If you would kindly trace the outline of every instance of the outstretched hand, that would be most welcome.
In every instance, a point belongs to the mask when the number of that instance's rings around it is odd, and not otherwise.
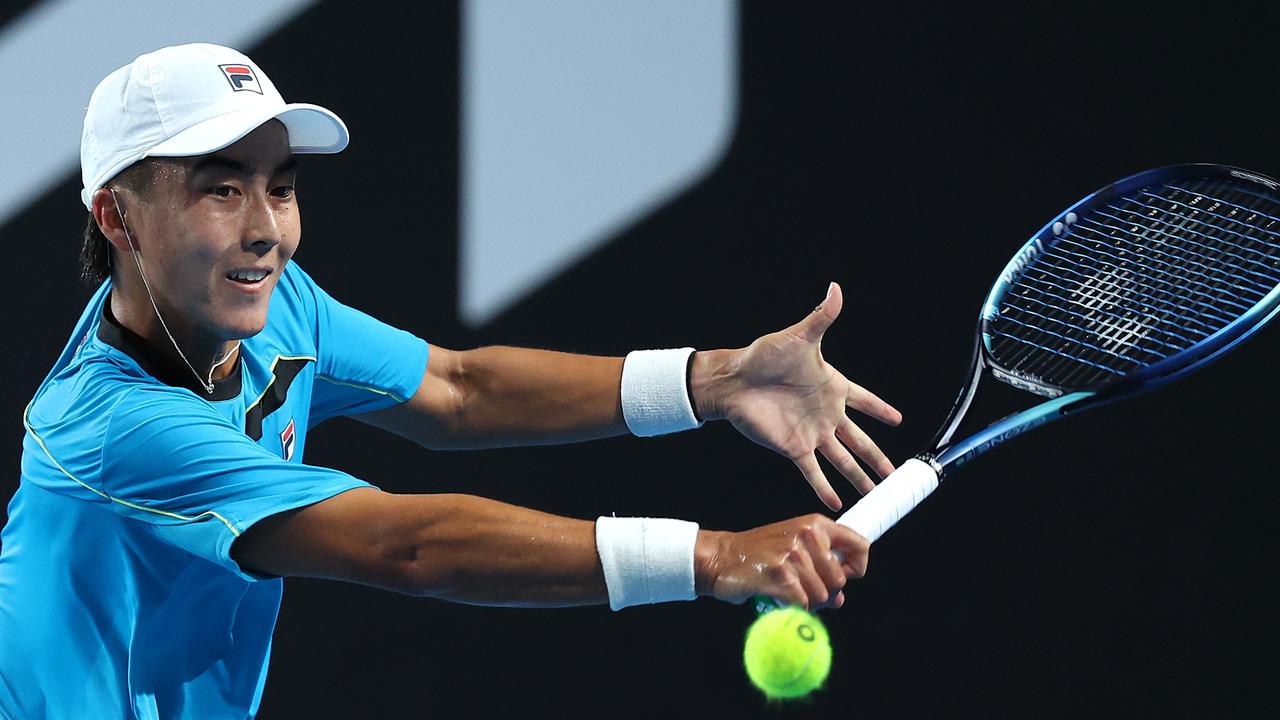
[[[901,423],[901,413],[883,400],[848,379],[822,358],[821,340],[842,309],[842,295],[839,285],[831,282],[826,298],[805,318],[783,330],[760,337],[743,350],[722,351],[730,354],[706,358],[702,374],[695,356],[694,395],[704,418],[724,417],[746,437],[791,459],[823,502],[834,511],[843,505],[818,463],[816,452],[821,454],[864,495],[875,485],[853,456],[860,458],[880,477],[885,477],[895,468],[865,432],[845,413],[848,407],[893,426]]]

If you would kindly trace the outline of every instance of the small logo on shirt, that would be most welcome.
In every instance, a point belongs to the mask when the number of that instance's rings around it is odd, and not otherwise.
[[[290,461],[294,455],[295,443],[295,424],[292,417],[284,430],[280,434],[283,457],[286,461]]]
[[[247,65],[239,64],[224,64],[218,66],[231,85],[234,91],[250,91],[263,94],[253,69]]]

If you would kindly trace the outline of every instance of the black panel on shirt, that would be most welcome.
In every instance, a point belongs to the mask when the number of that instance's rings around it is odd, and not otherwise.
[[[260,440],[262,436],[262,420],[283,406],[291,383],[311,359],[310,358],[294,359],[278,358],[273,367],[273,378],[263,395],[245,414],[245,432],[254,441]]]

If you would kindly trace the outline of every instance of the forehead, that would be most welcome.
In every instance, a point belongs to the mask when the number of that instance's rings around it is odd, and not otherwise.
[[[287,131],[279,121],[272,120],[263,124],[235,143],[211,154],[182,159],[187,168],[198,172],[210,168],[217,168],[221,170],[239,170],[245,175],[262,174],[271,175],[291,165],[292,152],[289,143]]]

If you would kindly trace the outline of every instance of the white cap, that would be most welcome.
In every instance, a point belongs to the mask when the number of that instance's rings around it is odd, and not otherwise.
[[[208,154],[231,145],[270,119],[279,119],[287,129],[293,154],[337,153],[348,145],[348,131],[342,120],[326,108],[304,103],[286,103],[269,78],[248,58],[236,50],[212,44],[189,44],[162,48],[143,55],[108,75],[93,92],[86,113],[81,144],[82,202],[91,210],[93,194],[115,175],[145,157],[184,157]]]

